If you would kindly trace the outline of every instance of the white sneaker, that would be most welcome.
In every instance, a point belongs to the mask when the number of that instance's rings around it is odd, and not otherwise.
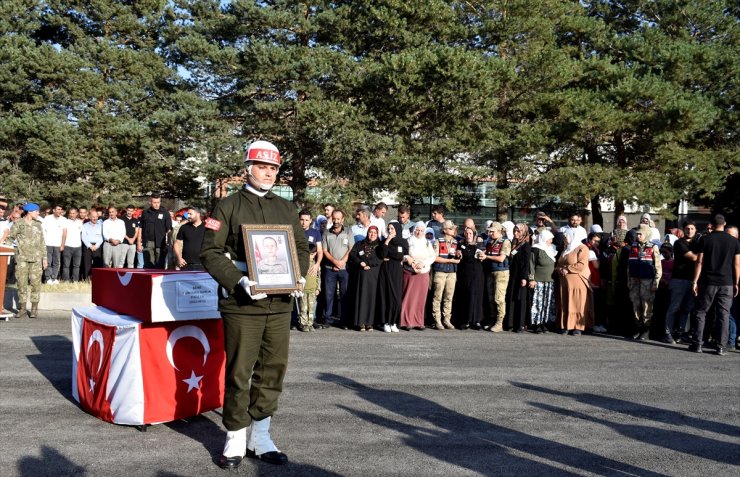
[[[391,325],[391,331],[394,333],[399,333],[399,330],[396,324],[392,324],[394,325]]]
[[[228,458],[233,457],[244,457],[246,453],[247,441],[247,435],[246,428],[235,431],[227,431],[227,435],[223,455]]]
[[[389,324],[384,324],[383,329],[383,331],[387,333],[391,333],[392,332],[391,327]]]

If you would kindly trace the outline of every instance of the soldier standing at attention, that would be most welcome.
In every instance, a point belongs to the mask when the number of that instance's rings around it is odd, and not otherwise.
[[[247,183],[243,189],[218,203],[211,217],[205,221],[205,234],[200,256],[203,266],[219,284],[220,299],[219,306],[223,320],[226,358],[226,376],[223,412],[223,423],[227,431],[225,446],[218,466],[227,469],[235,469],[246,455],[274,464],[286,464],[289,458],[274,445],[269,433],[271,417],[276,410],[287,366],[291,313],[293,306],[293,295],[281,295],[251,294],[250,287],[256,284],[248,279],[245,251],[240,224],[275,224],[292,226],[301,275],[305,276],[308,268],[309,248],[293,204],[269,191],[275,183],[281,162],[279,152],[273,144],[265,141],[256,141],[249,146],[245,158]],[[294,292],[294,296],[300,296],[300,292]],[[301,279],[299,285],[303,285],[305,280]]]
[[[19,297],[19,308],[16,318],[22,318],[26,313],[26,306],[28,299],[28,288],[30,280],[31,291],[30,298],[32,306],[30,318],[38,318],[38,304],[40,300],[41,277],[48,264],[42,223],[38,219],[40,207],[34,203],[28,203],[23,208],[25,215],[22,219],[16,221],[10,231],[8,239],[16,241],[17,246],[15,254],[17,285]]]

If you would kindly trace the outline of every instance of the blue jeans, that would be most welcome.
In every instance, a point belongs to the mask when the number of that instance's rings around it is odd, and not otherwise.
[[[144,256],[143,252],[138,252],[137,250],[136,255],[136,268],[141,269],[145,268],[144,267]]]
[[[686,326],[689,318],[689,314],[694,311],[695,304],[695,300],[692,289],[692,284],[691,280],[677,279],[672,279],[669,284],[670,296],[670,301],[665,320],[665,333],[670,335],[673,331],[674,323],[677,315],[679,319],[678,328],[681,334],[686,333]]]
[[[737,318],[730,314],[729,321],[729,337],[728,341],[727,346],[735,346],[737,338]]]
[[[338,316],[342,318],[342,306],[347,290],[349,274],[346,270],[335,271],[329,268],[324,268],[322,271],[322,277],[324,280],[323,290],[325,294],[326,304],[324,311],[324,317],[325,323],[328,323],[333,311],[337,282],[339,282],[340,290],[340,299],[338,309]]]

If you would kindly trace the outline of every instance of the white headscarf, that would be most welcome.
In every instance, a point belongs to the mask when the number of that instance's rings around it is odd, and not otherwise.
[[[555,261],[557,252],[555,247],[552,243],[548,245],[546,241],[551,240],[555,237],[549,230],[544,230],[538,234],[535,242],[532,248],[537,248],[541,250],[546,253],[549,258]]]
[[[664,242],[669,242],[672,247],[674,244],[678,239],[678,238],[676,235],[672,234],[666,234],[664,240]]]
[[[593,224],[590,229],[591,233],[603,233],[603,231],[602,227],[598,224]]]
[[[513,232],[515,225],[512,221],[506,221],[502,223],[502,225],[506,232],[506,236],[509,240],[513,240]]]
[[[578,227],[574,228],[568,227],[563,232],[568,242],[567,247],[563,253],[563,256],[567,255],[581,245],[583,245],[582,241],[588,237],[585,231],[582,227]]]

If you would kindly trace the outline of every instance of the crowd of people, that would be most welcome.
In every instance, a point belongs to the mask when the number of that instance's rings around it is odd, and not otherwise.
[[[63,282],[74,282],[91,279],[93,268],[144,268],[188,270],[202,270],[199,255],[204,233],[202,225],[203,210],[193,207],[177,214],[164,208],[158,195],[149,197],[149,207],[143,210],[130,205],[120,209],[116,206],[68,207],[57,205],[43,210],[35,203],[19,203],[11,206],[7,200],[0,198],[0,244],[16,249],[8,270],[8,282],[17,283],[19,298],[18,317],[25,317],[29,295],[32,306],[30,316],[36,318],[41,282],[52,286]]]
[[[408,206],[399,206],[397,219],[385,224],[386,204],[380,203],[374,208],[363,206],[354,211],[355,225],[346,226],[344,212],[327,204],[315,221],[306,209],[298,214],[312,250],[310,275],[313,282],[309,306],[303,306],[295,324],[303,332],[333,326],[365,332],[378,329],[390,333],[406,330],[449,329],[571,334],[576,336],[589,332],[622,334],[641,341],[652,337],[670,344],[682,342],[698,353],[709,339],[719,354],[724,354],[726,346],[736,347],[737,285],[740,274],[740,244],[735,226],[727,226],[722,215],[716,215],[701,235],[692,221],[661,235],[648,213],[642,215],[639,223],[630,229],[625,216],[618,217],[616,229],[606,234],[598,224],[585,231],[580,214],[570,215],[567,225],[559,228],[545,212],[536,213],[534,224],[488,221],[480,227],[469,217],[459,226],[446,219],[442,206],[434,207],[431,220],[412,222]]]
[[[644,340],[651,336],[667,343],[683,342],[700,351],[702,343],[711,339],[718,350],[737,346],[737,308],[738,254],[737,227],[729,226],[717,215],[702,234],[691,221],[662,235],[646,213],[635,227],[629,228],[626,216],[620,216],[612,233],[604,233],[597,224],[587,233],[578,214],[570,215],[567,226],[559,227],[543,212],[537,212],[533,224],[488,221],[480,226],[469,217],[459,226],[445,219],[444,206],[433,207],[431,220],[413,222],[409,206],[399,206],[398,219],[385,223],[387,205],[381,202],[373,208],[362,206],[354,212],[354,224],[349,227],[344,212],[326,203],[323,214],[314,218],[308,209],[297,214],[309,245],[310,260],[305,293],[295,313],[294,326],[305,332],[334,326],[361,331],[437,330],[462,329],[580,335],[586,332],[610,332]],[[201,270],[200,253],[206,212],[194,206],[178,215],[162,207],[160,196],[152,195],[145,211],[129,205],[120,211],[117,207],[52,207],[42,212],[37,204],[13,205],[0,199],[0,243],[16,247],[16,256],[11,264],[10,281],[19,275],[19,316],[25,314],[29,289],[33,317],[37,316],[40,283],[87,280],[95,267]],[[726,236],[721,253],[713,249],[712,264],[701,260],[704,244]],[[699,291],[713,290],[706,312]],[[715,293],[714,286],[735,287],[728,293]],[[37,247],[30,247],[24,236],[35,237]]]

